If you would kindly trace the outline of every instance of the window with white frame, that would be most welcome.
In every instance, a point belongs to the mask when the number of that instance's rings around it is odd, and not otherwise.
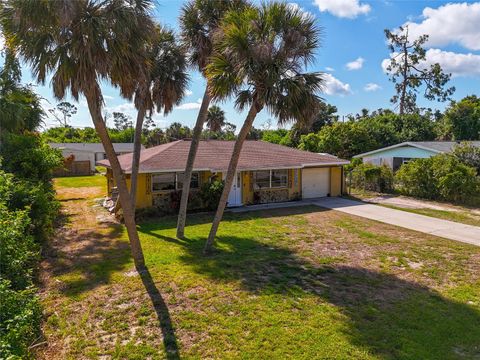
[[[277,170],[269,170],[253,171],[253,183],[255,189],[278,188],[287,187],[288,183],[288,169],[279,169]]]
[[[165,173],[152,175],[152,191],[159,191],[178,190],[182,189],[184,173],[175,173]],[[199,187],[199,172],[193,172],[191,180],[191,185],[190,187],[194,189]]]

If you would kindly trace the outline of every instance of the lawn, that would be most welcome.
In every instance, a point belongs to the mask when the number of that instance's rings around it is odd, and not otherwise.
[[[478,359],[480,355],[480,248],[458,243],[331,211],[322,211],[315,207],[292,208],[227,215],[219,230],[217,248],[214,254],[204,258],[201,251],[209,229],[210,215],[190,215],[185,241],[174,238],[176,218],[151,219],[138,225],[149,272],[139,275],[134,271],[123,226],[107,219],[101,209],[91,206],[87,194],[82,204],[77,196],[71,201],[64,197],[64,213],[70,220],[60,229],[42,264],[42,298],[46,311],[45,334],[49,345],[38,349],[38,357],[48,359],[108,358],[119,359],[201,359],[273,358],[318,359]],[[69,189],[58,189],[60,195]]]
[[[57,188],[69,188],[90,187],[101,187],[106,189],[106,177],[100,174],[94,174],[96,175],[86,176],[60,177],[56,178],[54,181]]]

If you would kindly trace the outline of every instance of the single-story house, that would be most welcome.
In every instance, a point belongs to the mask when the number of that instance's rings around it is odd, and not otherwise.
[[[376,165],[385,165],[389,167],[395,172],[401,165],[413,159],[424,158],[428,158],[438,154],[447,153],[451,152],[459,142],[453,141],[421,141],[417,142],[410,141],[375,150],[354,156],[354,158],[362,158],[364,163],[368,163]],[[480,147],[480,141],[472,141],[468,142],[474,146]]]
[[[58,175],[88,175],[95,172],[95,166],[96,162],[107,158],[102,143],[50,143],[49,145],[53,148],[60,149],[65,159],[71,159],[65,165],[66,169],[57,171]],[[133,143],[113,143],[114,149],[117,155],[121,155],[129,153],[133,151]]]
[[[234,182],[229,195],[228,203],[229,207],[260,203],[280,202],[298,199],[341,195],[345,189],[344,185],[343,166],[349,162],[328,154],[313,153],[266,142],[246,140],[244,144],[240,157]],[[179,192],[182,188],[182,178],[190,147],[190,140],[180,140],[142,150],[141,154],[136,202],[136,208],[156,207],[161,209],[174,208],[173,202],[179,203]],[[193,198],[204,183],[224,179],[233,150],[235,141],[201,140],[199,146],[194,165],[191,185]],[[130,181],[132,154],[119,156],[119,161],[126,176],[128,186]],[[108,192],[110,197],[115,184],[108,159],[96,163],[107,167]]]

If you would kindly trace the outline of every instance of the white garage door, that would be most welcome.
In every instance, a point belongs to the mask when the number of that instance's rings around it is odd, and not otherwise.
[[[322,197],[326,196],[330,191],[330,168],[304,168],[302,171],[302,194],[303,198],[311,198]]]

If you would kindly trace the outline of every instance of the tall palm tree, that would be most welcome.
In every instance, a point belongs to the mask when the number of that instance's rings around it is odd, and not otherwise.
[[[205,68],[212,54],[214,35],[218,28],[224,14],[231,9],[242,9],[246,4],[246,0],[191,0],[181,9],[180,23],[182,39],[190,54],[190,63],[203,75],[205,75]],[[183,238],[186,219],[186,215],[191,178],[195,159],[202,131],[207,115],[208,110],[211,100],[207,84],[194,128],[183,181],[182,192],[177,225],[177,238]]]
[[[84,95],[96,130],[105,149],[119,193],[135,266],[140,270],[144,268],[144,259],[137,231],[129,192],[102,115],[103,98],[100,86],[100,80],[110,80],[112,84],[119,87],[122,94],[129,97],[135,91],[137,80],[145,66],[143,54],[144,45],[148,40],[153,30],[153,24],[149,11],[152,7],[151,0],[107,0],[103,1],[85,0],[70,1],[66,0],[49,1],[5,0],[2,4],[0,19],[4,35],[8,43],[13,45],[30,66],[38,82],[44,84],[48,74],[53,74],[51,82],[54,95],[58,99],[63,99],[68,90],[77,101],[80,95]]]
[[[141,139],[143,124],[147,112],[151,113],[155,110],[167,114],[172,111],[174,105],[178,105],[185,93],[188,81],[188,76],[186,72],[187,66],[187,62],[184,48],[178,45],[173,32],[164,28],[157,26],[149,43],[146,48],[147,67],[144,72],[144,76],[139,80],[135,95],[135,105],[138,110],[136,124],[134,139],[134,149],[132,159],[131,182],[130,192],[133,206],[135,207],[136,201],[136,192],[140,158],[141,144]]]
[[[211,132],[219,132],[225,124],[225,113],[219,106],[215,105],[212,105],[208,110],[206,121],[207,126]]]
[[[217,51],[207,68],[206,73],[210,83],[210,90],[214,99],[224,99],[233,93],[236,97],[236,105],[239,110],[249,107],[248,113],[236,140],[226,176],[225,184],[204,251],[208,252],[212,245],[226,206],[229,193],[232,185],[243,144],[257,114],[265,108],[278,119],[279,126],[291,121],[309,121],[315,113],[320,100],[317,94],[322,88],[323,80],[320,73],[303,73],[304,68],[313,60],[315,50],[319,47],[320,31],[316,25],[314,18],[298,9],[285,3],[272,2],[256,8],[247,9],[242,12],[229,12],[225,17],[216,47]]]

